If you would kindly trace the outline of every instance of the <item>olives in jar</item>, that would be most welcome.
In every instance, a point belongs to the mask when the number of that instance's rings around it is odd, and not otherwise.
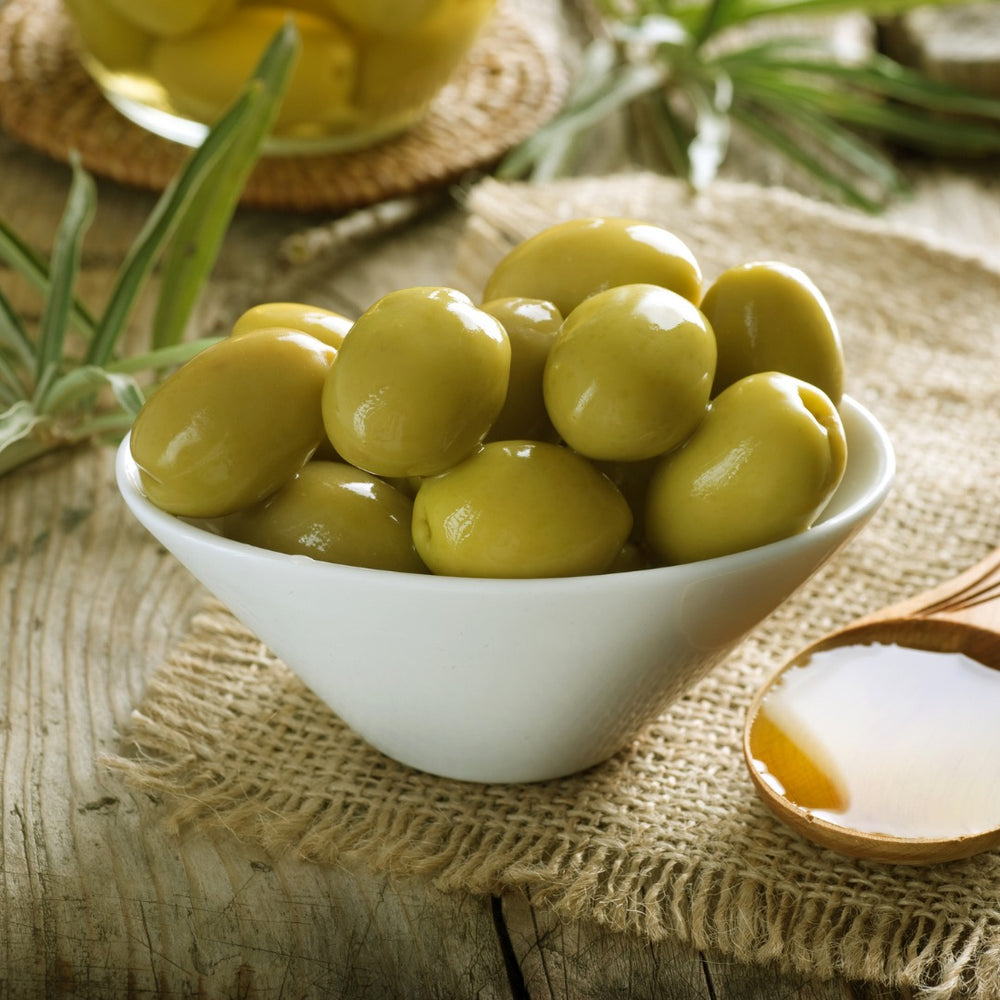
[[[149,131],[192,146],[203,140],[207,127],[222,114],[263,54],[265,44],[291,19],[296,23],[301,44],[281,111],[265,142],[266,149],[287,153],[336,151],[366,147],[415,125],[461,63],[494,6],[495,0],[140,0],[64,0],[77,29],[82,64],[119,111]]]
[[[365,0],[364,4],[353,0],[320,0],[343,22],[354,28],[370,33],[391,34],[410,31],[417,24],[428,17],[443,0]]]
[[[700,306],[712,325],[718,343],[718,359],[713,396],[744,376],[757,372],[782,371],[817,386],[837,405],[842,398],[844,377],[844,357],[836,322],[824,296],[810,278],[800,269],[780,262],[760,261],[725,269],[707,290]]]
[[[350,8],[352,18],[377,27],[371,28],[358,23],[358,35],[364,42],[360,48],[357,82],[354,98],[361,113],[377,116],[412,115],[414,107],[424,105],[448,80],[473,42],[485,17],[494,4],[494,0],[412,0],[406,3],[390,0],[360,3],[355,0],[327,0],[342,8]]]
[[[171,102],[179,112],[199,120],[212,121],[234,99],[252,72],[269,40],[283,25],[290,13],[280,6],[240,7],[223,23],[210,25],[196,32],[159,40],[150,51],[150,72],[170,95]],[[277,131],[288,131],[322,122],[338,122],[351,118],[350,93],[355,74],[353,42],[335,23],[298,10],[293,17],[302,40],[299,59],[294,67],[274,126]]]
[[[236,5],[237,0],[145,0],[141,3],[136,3],[131,0],[108,0],[109,4],[142,30],[161,37],[174,37],[187,34],[205,25],[215,23],[229,14]]]
[[[323,419],[330,442],[344,460],[375,475],[393,478],[436,475],[468,456],[482,441],[504,405],[509,378],[511,351],[508,335],[497,319],[473,305],[467,295],[450,288],[426,287],[397,290],[383,297],[359,317],[342,346],[326,380],[322,400]]]
[[[312,460],[274,494],[257,504],[231,515],[224,521],[224,533],[230,538],[274,551],[308,556],[317,560],[370,568],[414,573],[427,572],[414,549],[411,533],[412,500],[385,482],[343,463]]]
[[[635,461],[651,458],[678,446],[693,430],[705,415],[715,369],[716,347],[712,329],[698,308],[679,294],[656,285],[632,284],[609,289],[589,297],[568,315],[548,354],[543,381],[545,404],[553,424],[568,446],[593,459]]]
[[[74,18],[82,44],[81,61],[89,70],[89,65],[102,65],[110,70],[126,69],[145,59],[152,43],[149,35],[132,20],[118,11],[111,0],[65,0],[66,6]]]
[[[846,439],[838,411],[827,395],[817,388],[782,372],[752,374],[734,383],[713,400],[704,420],[681,448],[660,460],[650,480],[645,512],[645,539],[659,560],[669,564],[690,562],[742,551],[800,533],[812,524],[839,485],[846,465]]]
[[[286,328],[310,335],[334,348],[339,348],[353,324],[353,320],[337,312],[302,303],[288,302],[267,302],[251,307],[239,316],[232,328],[230,336],[240,336],[256,330],[274,328]]]
[[[532,439],[544,440],[556,438],[548,416],[543,395],[543,374],[548,354],[562,323],[562,316],[552,303],[540,300],[513,297],[482,304],[482,309],[499,320],[508,334],[511,346],[511,361],[508,388],[503,407],[487,435],[487,440]]]
[[[172,514],[208,518],[226,515],[266,497],[290,479],[310,457],[323,437],[321,401],[325,379],[336,354],[334,349],[307,335],[285,330],[266,330],[223,340],[205,349],[171,375],[144,404],[132,427],[129,449],[137,465],[143,490],[155,505]]]
[[[637,220],[609,217],[570,220],[548,228],[520,243],[500,261],[486,282],[483,296],[485,300],[515,296],[551,301],[565,317],[586,298],[598,292],[620,285],[648,283],[667,288],[696,304],[701,299],[702,274],[694,255],[682,240],[666,229]]]
[[[544,442],[512,441],[487,443],[471,457],[441,475],[423,480],[414,502],[412,529],[415,546],[424,563],[436,574],[475,577],[523,578],[586,575],[607,572],[621,551],[632,526],[632,513],[618,489],[586,460],[563,446]]]

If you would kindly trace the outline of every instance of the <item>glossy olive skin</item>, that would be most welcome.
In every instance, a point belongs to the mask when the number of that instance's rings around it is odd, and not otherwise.
[[[310,335],[334,348],[339,349],[345,337],[353,325],[353,320],[339,313],[308,304],[292,302],[265,302],[249,308],[237,318],[230,335],[239,336],[257,330],[273,328],[286,328]]]
[[[419,287],[390,292],[360,316],[342,345],[323,392],[322,411],[327,434],[336,451],[346,461],[375,475],[392,478],[435,475],[463,460],[479,445],[502,409],[509,380],[511,349],[507,334],[498,320],[474,306],[466,295],[449,288]]]
[[[483,301],[514,296],[552,301],[565,317],[586,298],[598,292],[620,285],[646,283],[669,288],[695,304],[702,294],[702,274],[694,255],[680,239],[666,229],[631,219],[598,217],[571,220],[548,228],[517,245],[498,264],[485,285]]]
[[[442,575],[511,578],[555,577],[603,573],[612,566],[629,534],[633,520],[628,505],[615,486],[584,459],[563,446],[544,442],[515,441],[488,443],[470,458],[442,475],[423,480],[414,503],[413,536],[418,553],[432,572]]]
[[[143,491],[155,505],[172,514],[195,517],[221,517],[263,499],[291,478],[309,458],[323,437],[320,403],[325,377],[336,355],[335,350],[307,335],[282,330],[255,332],[239,338],[227,338],[202,351],[167,379],[147,401],[132,425],[130,451],[139,468]]]
[[[712,403],[707,416],[684,446],[662,459],[651,479],[646,507],[646,541],[657,558],[667,564],[684,563],[742,551],[805,531],[819,514],[839,484],[846,465],[847,448],[843,427],[835,405],[820,389],[785,374],[772,372],[750,375],[724,390]]]
[[[841,400],[844,384],[844,355],[835,319],[823,295],[809,277],[800,269],[778,262],[763,261],[749,263],[726,270],[707,289],[701,307],[715,331],[719,354],[713,396],[744,376],[757,372],[782,371],[817,386],[837,405]]]
[[[513,297],[485,303],[480,307],[501,322],[507,332],[511,346],[510,376],[506,398],[500,414],[492,425],[486,440],[509,440],[514,439],[555,440],[556,436],[546,409],[542,386],[543,374],[548,354],[564,318],[551,302]]]
[[[413,546],[411,534],[412,500],[381,480],[343,463],[312,460],[287,483],[265,500],[225,519],[223,531],[228,537],[259,547],[289,554],[304,555],[321,561],[393,571],[419,573],[426,571]]]
[[[543,380],[544,399],[551,421],[566,443],[582,454],[593,459],[633,461],[651,458],[678,446],[704,417],[715,370],[716,348],[712,329],[696,306],[678,294],[655,285],[622,285],[589,297],[566,318],[548,355]]]

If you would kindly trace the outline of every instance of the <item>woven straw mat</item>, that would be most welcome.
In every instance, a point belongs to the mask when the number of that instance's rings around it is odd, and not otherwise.
[[[554,29],[539,19],[528,20],[515,4],[501,1],[468,56],[432,104],[425,118],[408,132],[364,150],[334,154],[261,157],[247,181],[241,203],[258,208],[303,212],[340,211],[431,190],[491,165],[555,114],[562,102],[568,83]],[[170,182],[191,152],[185,147],[153,135],[124,118],[105,99],[77,60],[74,36],[60,0],[9,0],[0,6],[0,126],[13,137],[57,159],[66,161],[74,149],[88,170],[137,187],[160,190]]]
[[[926,589],[978,561],[1000,540],[1000,274],[977,261],[785,192],[721,183],[696,198],[672,180],[642,176],[561,182],[540,189],[485,180],[471,194],[457,286],[475,290],[508,246],[557,219],[588,214],[626,214],[668,226],[697,254],[708,281],[724,267],[755,259],[779,259],[803,268],[821,286],[838,318],[849,366],[849,393],[872,409],[892,434],[899,472],[891,497],[862,534],[746,640],[732,656],[616,757],[584,774],[528,786],[479,786],[431,777],[386,759],[359,739],[220,606],[208,604],[183,643],[156,672],[130,734],[142,754],[110,761],[136,786],[173,795],[175,821],[219,823],[273,852],[290,850],[322,864],[349,856],[395,872],[429,874],[441,888],[482,893],[520,887],[567,919],[586,918],[654,940],[672,936],[744,961],[775,961],[790,970],[916,988],[922,997],[1000,997],[1000,852],[935,867],[905,868],[844,859],[799,838],[770,815],[756,797],[740,753],[744,712],[755,690],[794,651],[840,623]]]

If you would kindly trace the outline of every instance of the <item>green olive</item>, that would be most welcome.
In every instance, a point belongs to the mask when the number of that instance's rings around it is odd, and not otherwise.
[[[704,420],[683,447],[662,459],[651,480],[646,509],[646,538],[655,555],[665,563],[683,563],[719,556],[759,546],[805,531],[820,513],[841,481],[846,464],[846,440],[838,411],[828,396],[816,387],[783,373],[769,372],[746,376],[715,397]]]
[[[90,56],[108,70],[136,69],[142,66],[152,41],[150,35],[124,14],[115,9],[110,0],[66,0],[66,5],[72,16],[83,46],[83,58],[85,63]]]
[[[562,316],[552,303],[533,299],[507,298],[485,303],[481,308],[501,322],[509,336],[511,347],[510,379],[504,405],[486,440],[532,439],[537,440],[555,440],[555,434],[546,410],[542,387],[543,372],[550,348],[562,322]]]
[[[231,331],[231,336],[240,336],[255,330],[271,328],[286,328],[308,334],[338,350],[354,322],[344,315],[312,305],[290,302],[268,302],[251,307],[238,318]]]
[[[213,121],[234,98],[253,71],[268,41],[284,24],[290,12],[278,6],[239,8],[223,23],[157,43],[152,52],[149,70],[161,83],[180,112],[204,121]],[[351,115],[350,96],[354,81],[354,54],[350,38],[333,23],[300,11],[293,16],[302,41],[299,57],[284,95],[275,128],[280,131],[311,127],[316,121],[335,122]]]
[[[501,260],[487,281],[484,292],[484,300],[514,296],[543,299],[554,303],[564,317],[589,296],[612,287],[629,284],[646,283],[669,288],[695,304],[700,300],[702,277],[698,263],[689,248],[674,234],[663,228],[634,220],[618,218],[586,218],[571,220],[548,228],[519,244]]]
[[[143,30],[159,37],[175,37],[189,33],[205,25],[214,23],[229,14],[236,5],[237,0],[144,0],[140,3],[133,0],[108,0],[121,14]]]
[[[764,261],[744,264],[724,271],[706,291],[701,307],[715,331],[719,353],[713,396],[744,376],[757,372],[781,371],[813,384],[822,390],[838,405],[842,397],[844,378],[844,357],[835,319],[822,293],[804,272],[786,264]]]
[[[436,475],[465,458],[479,445],[502,409],[507,390],[511,355],[510,340],[498,320],[474,306],[466,295],[449,288],[419,287],[388,293],[360,316],[345,339],[327,379],[322,402],[323,418],[330,441],[344,460],[375,475],[393,478]]]
[[[572,576],[604,573],[613,564],[631,530],[632,518],[628,505],[615,486],[586,460],[563,446],[542,442],[489,442],[469,458],[440,476],[423,480],[414,503],[413,536],[418,553],[432,572],[442,575],[513,578]]]
[[[225,519],[224,532],[228,537],[260,547],[284,553],[309,556],[318,560],[368,568],[418,573],[427,571],[414,550],[411,533],[412,500],[381,480],[344,463],[315,461],[306,464],[293,478],[267,499]]]
[[[306,462],[324,436],[320,406],[324,380],[337,352],[305,334],[281,330],[256,332],[237,338],[228,338],[202,351],[170,376],[144,404],[132,427],[130,451],[139,468],[142,489],[155,505],[173,514],[195,517],[220,517],[259,501],[283,485]]]
[[[675,292],[655,285],[642,284],[619,286],[594,295],[579,305],[565,320],[548,356],[543,381],[545,403],[553,424],[566,443],[585,456],[596,459],[634,461],[651,458],[677,446],[692,432],[705,414],[715,368],[716,348],[712,329],[697,307]]]
[[[443,0],[366,0],[362,3],[357,0],[325,0],[327,7],[342,23],[370,34],[394,34],[410,31],[423,20],[433,13],[435,8],[442,5]]]
[[[406,119],[422,112],[438,90],[446,84],[472,43],[494,4],[494,0],[440,0],[431,9],[425,0],[412,0],[404,5],[397,0],[364,0],[328,0],[331,4],[350,9],[351,17],[382,22],[377,30],[364,31],[358,54],[358,78],[354,101],[370,119],[402,117]],[[394,10],[391,16],[381,17],[379,8]],[[413,15],[427,14],[414,23]],[[422,4],[429,7],[424,13],[419,9]]]

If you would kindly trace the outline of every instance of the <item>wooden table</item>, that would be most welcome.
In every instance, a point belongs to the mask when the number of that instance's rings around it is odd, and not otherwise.
[[[0,998],[52,996],[350,997],[562,998],[659,997],[680,1000],[899,998],[876,989],[839,982],[812,982],[695,951],[680,942],[650,943],[611,934],[585,922],[563,924],[519,893],[491,899],[439,892],[424,882],[342,865],[324,868],[266,855],[235,842],[226,832],[170,834],[164,803],[130,793],[95,763],[100,753],[119,750],[119,735],[158,661],[184,633],[204,594],[127,516],[113,489],[109,451],[86,450],[44,460],[0,484]],[[303,298],[352,312],[400,284],[438,283],[450,272],[463,216],[453,204],[442,204],[398,232],[341,244],[323,239],[319,256],[295,266],[281,262],[288,237],[324,220],[240,212],[200,314],[201,329],[221,328],[266,285],[271,298]],[[993,164],[915,165],[916,198],[890,210],[889,219],[1000,261],[1000,187]],[[0,136],[0,212],[40,246],[47,246],[64,197],[69,171]],[[150,195],[101,183],[99,216],[87,245],[85,297],[101,296],[112,268],[153,202]],[[0,282],[16,303],[31,305],[31,293],[0,270]]]

